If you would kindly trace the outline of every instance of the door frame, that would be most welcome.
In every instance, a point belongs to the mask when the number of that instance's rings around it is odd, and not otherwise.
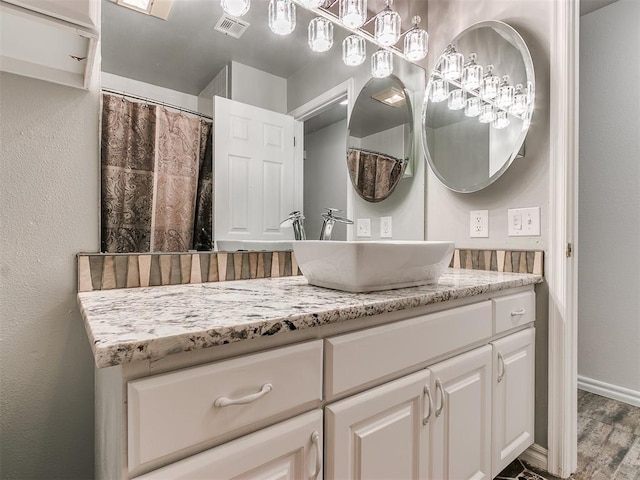
[[[577,294],[578,242],[578,145],[579,53],[579,14],[580,0],[564,0],[553,2],[550,50],[550,205],[549,225],[550,237],[545,277],[549,288],[548,349],[548,466],[546,470],[565,479],[577,469]]]

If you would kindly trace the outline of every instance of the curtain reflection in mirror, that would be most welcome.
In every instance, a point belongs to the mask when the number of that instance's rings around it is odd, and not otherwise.
[[[360,149],[350,148],[347,154],[349,174],[355,189],[360,196],[366,200],[372,202],[380,201],[388,197],[395,187],[402,175],[405,163],[403,160],[395,158],[391,156]]]
[[[196,117],[170,111],[160,106],[129,101],[122,97],[104,94],[103,99],[101,164],[102,168],[102,251],[113,253],[161,251],[186,251],[192,249],[211,249],[211,209],[212,187],[211,125]]]

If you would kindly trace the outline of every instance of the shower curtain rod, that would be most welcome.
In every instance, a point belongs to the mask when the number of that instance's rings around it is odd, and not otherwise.
[[[101,88],[102,92],[118,95],[123,97],[128,98],[144,101],[144,102],[166,107],[197,116],[208,120],[213,121],[213,117],[201,113],[196,111],[191,110],[178,106],[154,100],[147,97],[143,97],[138,95],[132,94],[127,93],[122,91],[118,91],[106,88]]]

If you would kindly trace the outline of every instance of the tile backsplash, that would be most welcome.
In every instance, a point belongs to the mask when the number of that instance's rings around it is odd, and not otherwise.
[[[78,291],[82,292],[98,290],[225,281],[281,277],[301,274],[294,254],[291,250],[278,252],[210,252],[186,253],[82,254],[78,254]],[[508,272],[543,274],[543,251],[480,250],[456,249],[449,267]]]

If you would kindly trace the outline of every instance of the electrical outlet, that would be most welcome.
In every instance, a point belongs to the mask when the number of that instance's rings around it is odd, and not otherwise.
[[[488,210],[479,210],[475,211],[470,211],[470,238],[485,238],[489,237],[488,218]]]
[[[356,237],[371,237],[371,218],[365,218],[363,219],[357,219],[356,224],[357,227],[356,232]]]
[[[386,217],[381,217],[380,220],[380,237],[383,238],[392,238],[392,218],[393,217],[390,216]]]
[[[540,207],[532,207],[526,208],[508,209],[508,236],[541,236],[540,225]]]

